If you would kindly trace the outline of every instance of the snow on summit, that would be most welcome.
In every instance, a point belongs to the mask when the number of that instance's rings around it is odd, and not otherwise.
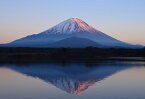
[[[82,32],[97,32],[97,30],[91,26],[87,24],[87,23],[82,20],[78,18],[71,18],[69,19],[64,21],[53,27],[46,31],[44,32],[50,33],[48,32],[62,33],[67,33]]]

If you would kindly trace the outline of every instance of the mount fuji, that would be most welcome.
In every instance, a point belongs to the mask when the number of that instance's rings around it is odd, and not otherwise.
[[[140,45],[135,45],[124,42],[116,39],[98,30],[97,30],[82,20],[77,18],[71,18],[67,20],[62,22],[55,26],[45,31],[38,34],[29,35],[29,36],[22,38],[6,44],[1,44],[0,47],[30,47],[49,48],[58,48],[62,47],[66,48],[70,47],[71,48],[84,48],[90,46],[101,48],[140,48],[144,47]]]

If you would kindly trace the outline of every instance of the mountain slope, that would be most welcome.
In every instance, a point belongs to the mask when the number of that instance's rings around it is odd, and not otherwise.
[[[48,45],[50,47],[56,48],[63,47],[67,48],[68,47],[73,48],[77,47],[78,48],[82,48],[90,46],[98,47],[99,48],[103,48],[104,46],[99,44],[95,42],[85,38],[72,37],[70,38],[64,39],[53,43]]]
[[[56,46],[54,47],[58,47],[56,45],[59,47],[58,42],[65,39],[69,39],[69,37],[71,41],[72,37],[81,38],[83,38],[87,40],[87,41],[83,41],[86,42],[87,42],[89,40],[92,42],[95,42],[100,45],[106,46],[106,48],[142,48],[142,46],[134,45],[123,42],[116,39],[110,36],[109,36],[102,32],[97,30],[80,19],[76,18],[71,18],[67,20],[62,22],[55,26],[45,31],[38,34],[31,35],[14,41],[8,44],[1,45],[1,46],[14,47],[47,47],[43,45],[49,45],[48,47],[51,47],[49,46],[53,44]],[[77,44],[77,46],[72,46],[75,47],[83,46],[84,42]],[[73,44],[71,43],[72,44],[67,44],[69,45]],[[74,40],[73,42],[75,42]],[[58,44],[56,44],[57,42]],[[91,44],[93,43],[89,43]],[[89,45],[91,46],[93,45]]]

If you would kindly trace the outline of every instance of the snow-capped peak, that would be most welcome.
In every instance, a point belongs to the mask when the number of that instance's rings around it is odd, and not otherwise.
[[[96,29],[89,25],[85,22],[82,20],[78,18],[71,18],[69,19],[64,21],[53,27],[46,31],[44,32],[47,33],[54,33],[52,32],[59,33],[69,33],[84,32],[98,32]]]

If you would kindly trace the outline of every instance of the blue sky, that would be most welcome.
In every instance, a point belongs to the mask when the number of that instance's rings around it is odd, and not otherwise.
[[[103,32],[120,40],[136,44],[141,44],[145,45],[145,0],[1,0],[0,3],[0,43],[6,43],[22,37],[43,31],[57,24],[62,21],[67,19],[73,17],[81,18],[82,19],[97,29]]]

